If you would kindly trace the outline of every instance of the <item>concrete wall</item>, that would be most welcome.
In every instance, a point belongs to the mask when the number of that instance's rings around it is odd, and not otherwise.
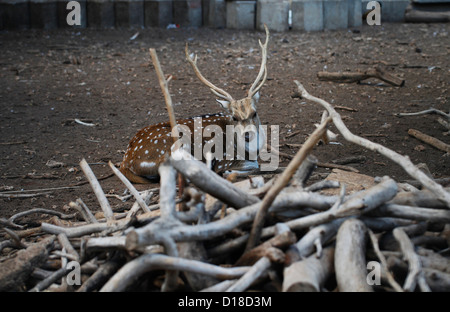
[[[327,29],[338,29],[362,26],[362,18],[369,0],[78,0],[81,14],[80,25],[68,25],[67,16],[72,10],[67,8],[68,0],[0,0],[0,30],[9,29],[24,29],[35,28],[48,29],[73,27],[110,28],[126,28],[167,27],[174,24],[178,27],[200,27],[204,26],[218,28],[245,29],[255,29],[262,30],[265,23],[273,31],[286,31],[291,28],[295,30],[316,31]],[[379,0],[382,4],[382,22],[403,22],[405,9],[410,0]],[[289,20],[289,9],[293,14]]]

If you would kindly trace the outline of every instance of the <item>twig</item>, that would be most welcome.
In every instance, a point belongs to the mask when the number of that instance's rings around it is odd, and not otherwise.
[[[240,258],[236,263],[237,266],[248,265],[252,265],[259,259],[263,256],[268,256],[264,253],[270,248],[275,248],[283,249],[292,244],[296,242],[296,236],[292,231],[288,231],[277,235],[272,238],[249,251],[243,254]],[[284,254],[283,259],[284,261]],[[271,259],[273,261],[275,260]]]
[[[76,214],[69,214],[71,215],[66,214],[53,210],[46,209],[40,208],[34,208],[36,209],[32,209],[22,212],[18,213],[10,217],[9,220],[10,222],[14,223],[16,219],[23,217],[27,215],[33,214],[37,213],[44,214],[54,215],[62,219],[70,219],[74,218]]]
[[[48,277],[40,282],[32,288],[29,292],[38,292],[42,291],[46,289],[56,281],[66,275],[66,274],[71,270],[66,267],[63,267],[53,273]]]
[[[319,72],[317,75],[320,80],[326,81],[347,82],[345,83],[358,82],[371,78],[376,78],[395,86],[403,86],[405,82],[404,79],[399,78],[388,73],[383,70],[379,66],[369,69],[363,72],[362,71],[354,72],[345,72],[341,73],[337,72]]]
[[[130,192],[135,198],[137,202],[144,212],[150,212],[149,208],[136,189],[130,182],[115,166],[110,160],[109,163],[108,163],[110,167],[116,175],[128,189]]]
[[[400,117],[409,116],[417,116],[427,114],[437,114],[445,117],[448,119],[450,119],[450,114],[445,113],[445,112],[432,108],[418,112],[412,113],[397,113],[393,115]]]
[[[29,192],[43,192],[59,190],[66,190],[78,188],[75,186],[70,186],[68,187],[59,187],[51,188],[37,189],[25,190],[9,191],[1,192],[0,194],[13,194]]]
[[[43,193],[25,194],[6,194],[0,193],[0,197],[5,197],[10,199],[15,198],[28,198],[37,197],[39,196],[51,194],[51,192],[45,192]]]
[[[188,179],[195,185],[203,191],[215,197],[221,201],[235,208],[241,208],[260,201],[257,197],[249,194],[236,187],[230,182],[222,178],[207,168],[206,164],[194,159],[192,155],[181,149],[173,152],[170,158],[170,163],[178,172],[182,173],[184,177]]]
[[[254,247],[258,243],[268,210],[270,206],[280,191],[287,185],[294,174],[303,161],[304,161],[314,147],[324,134],[328,123],[331,120],[328,118],[316,129],[306,141],[302,147],[295,156],[293,160],[289,164],[285,170],[266,194],[261,204],[261,206],[255,218],[246,248],[247,251]]]
[[[80,161],[80,166],[85,175],[89,182],[99,202],[105,217],[106,217],[108,221],[111,221],[115,219],[114,216],[113,212],[107,199],[98,181],[93,172],[84,158],[83,158],[81,162]]]
[[[436,183],[423,172],[416,167],[407,156],[403,156],[381,145],[357,136],[350,132],[343,122],[340,116],[329,103],[319,98],[310,95],[305,89],[302,84],[295,80],[299,91],[304,98],[310,100],[323,106],[329,113],[335,125],[346,140],[371,150],[379,153],[393,161],[402,167],[409,175],[422,183],[427,188],[435,194],[438,199],[445,203],[448,208],[450,208],[450,193],[445,190],[442,186]]]
[[[356,173],[360,173],[358,172],[360,171],[350,166],[343,165],[331,163],[326,163],[318,162],[317,165],[318,167],[329,168],[334,168],[339,169]]]
[[[386,259],[380,250],[377,237],[375,235],[369,228],[368,230],[369,236],[374,250],[381,263],[381,265],[385,273],[389,283],[394,290],[398,292],[403,292],[403,291],[402,287],[398,284],[389,270],[389,268]]]
[[[255,281],[264,274],[267,269],[272,265],[270,261],[267,257],[263,257],[255,263],[240,279],[226,290],[226,292],[241,292],[246,290]]]
[[[114,257],[99,267],[98,270],[87,279],[81,286],[76,292],[85,292],[94,291],[102,285],[119,269],[123,262],[120,256],[116,254]]]
[[[419,256],[415,253],[413,244],[404,230],[400,228],[393,229],[393,235],[400,245],[403,254],[409,265],[409,272],[407,277],[404,283],[403,289],[411,292],[415,290],[417,284],[419,284],[420,289],[423,291],[431,291],[429,287],[426,282]]]
[[[176,258],[159,254],[145,254],[129,262],[120,269],[100,290],[102,292],[123,291],[135,281],[139,277],[143,274],[152,270],[173,270],[186,271],[211,276],[222,279],[232,279],[240,277],[250,269],[249,267],[234,267],[230,268],[222,267],[194,260],[190,260],[181,258]]]
[[[129,220],[125,219],[126,220],[120,220],[111,224],[105,223],[95,223],[73,227],[62,227],[55,225],[43,222],[41,224],[41,230],[48,233],[54,234],[58,234],[63,233],[69,238],[79,237],[90,234],[104,231],[113,232],[118,231],[127,227]]]
[[[94,127],[97,125],[92,123],[87,123],[82,121],[79,119],[75,118],[74,121],[79,124],[85,126]]]
[[[133,216],[135,216],[141,206],[140,205],[136,200],[132,207],[127,214],[126,218],[130,218]],[[143,192],[142,192],[141,196],[146,204],[148,205],[150,203],[151,199],[153,196],[153,192],[149,191],[151,190],[147,190]],[[153,206],[148,206],[148,208],[150,211],[155,210],[155,205],[151,205]],[[159,204],[157,204],[157,205],[159,209]]]
[[[407,206],[403,205],[399,205],[387,203],[379,207],[374,213],[375,214],[383,216],[388,216],[420,221],[425,221],[443,223],[450,223],[450,210],[434,209],[428,208]]]
[[[69,205],[72,208],[76,209],[81,214],[85,221],[89,222],[90,223],[98,223],[97,219],[95,217],[87,206],[82,200],[83,199],[79,198],[74,202],[70,202]]]
[[[77,251],[75,250],[65,234],[64,233],[60,233],[59,235],[58,233],[58,240],[62,247],[70,254],[76,258],[73,260],[79,261],[80,257]]]
[[[438,149],[447,153],[450,153],[450,145],[445,143],[438,139],[423,133],[418,130],[413,129],[409,129],[408,132],[409,135],[414,137],[420,140],[421,141],[426,143]]]

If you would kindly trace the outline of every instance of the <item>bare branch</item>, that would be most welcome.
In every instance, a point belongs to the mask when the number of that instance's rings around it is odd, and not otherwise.
[[[343,122],[340,115],[335,111],[331,104],[319,98],[310,95],[299,81],[293,81],[297,84],[299,91],[304,99],[310,100],[323,106],[329,113],[331,118],[333,119],[333,123],[347,141],[354,143],[368,149],[379,153],[401,166],[409,175],[420,182],[424,186],[434,193],[438,199],[442,201],[450,208],[450,193],[444,190],[442,186],[438,184],[415,166],[407,156],[403,156],[381,145],[355,135],[349,131]]]

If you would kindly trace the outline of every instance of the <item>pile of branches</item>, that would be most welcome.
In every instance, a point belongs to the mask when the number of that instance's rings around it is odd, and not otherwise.
[[[62,225],[44,222],[37,228],[28,229],[16,221],[28,213],[52,213],[46,210],[34,209],[2,221],[2,226],[11,239],[1,242],[0,250],[7,247],[17,251],[4,258],[0,266],[0,291],[16,290],[29,291],[117,291],[140,290],[171,291],[248,291],[450,291],[450,192],[416,167],[409,159],[383,146],[352,134],[346,127],[340,116],[328,102],[310,95],[300,83],[296,82],[303,98],[322,105],[325,109],[323,121],[302,146],[282,173],[267,181],[259,175],[234,183],[213,173],[207,165],[186,154],[170,156],[160,168],[160,188],[139,193],[110,162],[111,170],[120,178],[135,199],[134,207],[123,213],[113,213],[100,184],[84,159],[80,165],[98,199],[103,215],[100,220],[80,199],[70,205],[78,212],[70,216],[52,212]],[[320,140],[327,142],[333,134],[326,126],[332,122],[345,140],[382,154],[402,167],[422,188],[400,183],[387,176],[376,179],[377,183],[370,188],[349,194],[345,190],[345,184],[326,180],[310,184],[307,180],[315,166],[312,150]],[[177,195],[177,173],[186,181],[183,193]],[[331,188],[340,188],[339,195],[327,195],[322,191]],[[159,204],[149,206],[150,199],[159,192]]]

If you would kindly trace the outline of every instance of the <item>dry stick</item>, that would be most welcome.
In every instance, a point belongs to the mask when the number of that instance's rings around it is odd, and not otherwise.
[[[139,210],[140,204],[136,201],[128,212],[126,216],[126,218],[131,218],[131,217],[136,215]],[[146,192],[145,190],[141,196],[141,197],[147,206],[147,203],[150,203],[151,198],[153,197],[153,192],[146,190]],[[148,206],[148,208],[150,211],[155,210],[152,206]],[[159,209],[159,205],[158,203],[158,207]]]
[[[384,204],[377,209],[373,214],[384,216],[388,216],[401,218],[420,221],[425,221],[443,223],[450,223],[450,212],[449,210],[414,207],[402,205],[391,204],[387,203],[389,204]]]
[[[395,86],[403,86],[405,82],[404,79],[399,78],[386,72],[377,66],[377,67],[369,69],[363,72],[362,71],[354,72],[345,72],[341,73],[337,72],[319,72],[317,75],[319,80],[328,81],[345,82],[349,83],[354,82],[360,82],[361,80],[365,80],[369,78],[376,78]]]
[[[70,270],[70,269],[66,267],[63,267],[58,270],[54,272],[48,277],[45,279],[41,281],[31,289],[30,288],[29,292],[39,292],[45,290],[55,282],[60,279],[67,274]]]
[[[336,279],[339,291],[346,292],[348,291],[353,292],[369,292],[373,291],[372,287],[367,283],[366,276],[367,276],[365,255],[366,245],[366,235],[367,229],[363,222],[357,219],[347,219],[341,226],[337,234],[335,250],[334,263],[336,274]]]
[[[185,225],[180,222],[164,223],[158,223],[158,220],[131,231],[127,235],[126,246],[128,250],[132,250],[136,248],[143,247],[149,244],[157,244],[160,236],[161,235],[169,236],[176,241],[187,241],[212,239],[223,235],[244,224],[253,221],[261,203],[260,202],[250,206],[240,209],[220,220],[208,223],[193,226],[189,225]],[[326,196],[315,193],[299,192],[280,194],[272,205],[273,212],[282,209],[307,206],[323,210],[329,208],[336,199],[334,196]],[[317,225],[311,220],[313,222],[302,222],[301,225],[306,226]],[[275,227],[273,227],[268,236],[274,235],[275,231]],[[318,219],[317,222],[323,222],[323,219]],[[390,197],[385,200],[392,199]],[[360,203],[355,204],[360,205]]]
[[[446,204],[447,208],[450,208],[450,194],[440,185],[434,181],[412,163],[408,156],[403,156],[381,145],[355,135],[346,127],[340,116],[329,103],[319,98],[310,95],[301,84],[295,79],[299,91],[304,99],[310,100],[321,105],[329,112],[330,116],[333,120],[333,123],[347,141],[354,143],[368,149],[379,153],[401,166],[410,176],[419,181],[424,186],[434,193],[439,200]]]
[[[226,292],[242,292],[246,290],[255,281],[264,274],[267,269],[272,265],[270,261],[267,257],[263,257],[255,263],[240,279],[226,290]]]
[[[448,114],[442,111],[432,108],[430,108],[430,109],[418,112],[412,113],[397,113],[393,115],[400,117],[407,116],[417,116],[427,114],[436,114],[441,115],[445,117],[450,120],[450,114]]]
[[[166,107],[169,116],[169,120],[172,130],[175,131],[175,135],[172,137],[174,144],[176,143],[179,138],[179,133],[174,111],[170,94],[168,87],[168,83],[172,77],[170,75],[169,80],[165,80],[164,74],[161,68],[156,51],[154,48],[149,49],[153,64],[154,65],[159,82],[162,91],[165,99]],[[180,197],[182,196],[185,183],[185,180],[181,174],[178,175],[179,187],[179,193]],[[182,207],[182,203],[180,207]]]
[[[347,200],[344,204],[340,205],[340,201],[333,197],[333,201],[334,205],[328,210],[291,220],[284,223],[293,231],[298,231],[329,222],[335,219],[361,214],[369,211],[392,199],[395,195],[397,191],[397,185],[395,181],[389,178],[383,178],[382,182],[368,189],[351,196]],[[280,208],[289,206],[296,207],[313,206],[313,202],[316,208],[320,208],[318,202],[312,201],[303,204],[294,198],[306,196],[310,198],[319,195],[314,193],[299,192],[288,195],[283,193],[278,196],[271,208],[274,212]],[[255,204],[247,208],[244,208],[224,219],[229,219],[227,223],[235,227],[239,226],[234,218],[237,218],[238,214],[243,214],[239,218],[242,224],[248,221],[243,215],[253,219],[260,204]],[[233,248],[237,248],[247,241],[248,234],[244,234],[238,238],[227,243],[217,246],[209,251],[211,256],[216,256]],[[273,236],[275,232],[275,226],[271,226],[263,229],[261,236],[266,237]],[[208,232],[209,236],[222,235],[225,233],[221,231],[218,233]],[[217,230],[222,230],[222,226],[216,226]],[[332,204],[328,201],[327,208]],[[326,201],[326,196],[321,198]],[[293,201],[297,205],[292,205]],[[283,200],[290,198],[292,200]]]
[[[170,158],[170,163],[177,171],[182,173],[187,178],[195,185],[203,191],[215,197],[224,203],[236,208],[241,208],[261,201],[258,197],[251,195],[219,176],[208,168],[205,164],[193,158],[193,156],[182,149],[179,149],[173,152]]]
[[[331,119],[327,118],[311,135],[306,141],[282,174],[281,175],[265,196],[257,213],[255,218],[246,248],[246,252],[254,247],[258,243],[268,210],[278,194],[289,182],[291,178],[295,173],[298,168],[306,158],[317,143],[322,137],[326,131],[326,126]]]
[[[32,209],[22,212],[18,213],[10,217],[8,220],[14,224],[16,219],[31,214],[37,213],[53,215],[57,216],[62,219],[70,219],[75,217],[75,214],[69,214],[71,215],[64,214],[60,212],[52,210],[41,208],[34,208],[36,209]]]
[[[312,254],[313,254],[318,244],[323,245],[329,241],[333,237],[334,237],[341,224],[347,219],[341,218],[328,223],[322,224],[315,227],[310,230],[296,243],[292,245],[287,253],[289,256],[291,262],[293,262],[306,258]]]
[[[413,129],[409,129],[408,132],[409,135],[414,137],[421,141],[430,145],[438,149],[447,153],[450,153],[450,145],[445,143],[438,139],[423,133],[418,130]]]
[[[405,259],[407,260],[409,266],[409,270],[408,275],[404,283],[403,289],[411,292],[415,290],[417,284],[419,284],[420,289],[425,292],[431,291],[425,279],[424,273],[422,270],[422,265],[419,256],[415,253],[413,244],[404,230],[400,228],[393,229],[393,235],[400,245],[400,249],[401,249]]]
[[[333,245],[324,249],[322,256],[318,259],[314,254],[301,261],[296,262],[289,266],[284,268],[282,290],[284,292],[296,292],[305,291],[310,292],[312,291],[319,292],[329,277],[334,271],[334,255],[335,249]]]
[[[25,194],[0,194],[0,197],[5,197],[9,199],[16,198],[29,198],[41,196],[51,194],[51,192],[46,192],[44,193]]]
[[[185,259],[181,258],[177,258],[159,254],[145,254],[127,263],[104,285],[100,291],[103,292],[122,291],[124,290],[143,274],[152,270],[157,270],[161,269],[166,270],[175,270],[186,271],[211,276],[222,279],[232,279],[240,277],[250,269],[249,267],[236,267],[226,268],[194,260]]]
[[[389,268],[386,259],[380,250],[377,237],[375,235],[372,231],[372,230],[368,229],[369,236],[374,250],[381,263],[381,265],[385,273],[389,283],[394,290],[398,292],[403,292],[403,291],[402,287],[398,284],[389,270]]]
[[[117,255],[110,260],[105,263],[99,267],[97,271],[88,278],[81,286],[76,292],[88,292],[96,290],[99,286],[104,284],[120,267],[122,263]]]
[[[83,202],[81,198],[79,198],[74,202],[70,202],[69,205],[72,208],[76,209],[82,216],[85,221],[89,223],[98,223],[97,219],[95,217],[85,203]]]
[[[176,206],[175,202],[176,194],[176,170],[166,162],[160,165],[158,170],[160,177],[160,206],[161,218],[160,222],[175,220]],[[162,291],[170,291],[175,290],[178,277],[178,271],[167,271],[166,273],[165,280],[162,286]],[[161,235],[161,243],[164,245],[165,251],[169,256],[178,257],[178,251],[174,240],[169,236]]]
[[[98,181],[93,172],[84,158],[80,161],[80,166],[85,175],[89,182],[99,202],[102,210],[107,221],[111,221],[115,219],[113,212],[107,199]]]
[[[111,224],[105,223],[95,223],[73,227],[63,227],[43,222],[41,224],[41,230],[45,232],[53,234],[57,234],[64,233],[68,238],[72,238],[108,230],[107,231],[111,232],[118,231],[127,227],[128,227],[128,220],[121,220]]]
[[[175,117],[171,98],[168,87],[168,82],[165,78],[159,62],[158,57],[154,48],[149,49],[153,64],[155,68],[162,91],[165,99],[167,111],[168,111],[170,124],[172,129],[176,129],[174,130],[177,131],[177,136],[173,137],[174,141],[178,138],[178,131]]]
[[[110,160],[109,163],[108,163],[110,167],[116,175],[128,189],[132,195],[133,195],[140,206],[143,210],[145,212],[150,212],[149,208],[139,193],[136,189],[130,182],[114,165]]]
[[[269,257],[270,255],[279,256],[277,253],[272,250],[269,254],[268,251],[270,248],[274,248],[283,249],[296,242],[296,235],[288,229],[288,231],[281,233],[249,251],[243,254],[236,263],[235,266],[249,265],[253,265],[256,261],[264,256]],[[273,262],[282,258],[284,261],[284,254],[278,258],[274,257],[270,258]],[[278,252],[282,253],[281,251]]]
[[[74,248],[68,239],[68,238],[64,233],[60,233],[59,235],[58,233],[58,240],[61,245],[67,252],[68,253],[74,257],[76,261],[79,261],[80,257],[78,253]]]

